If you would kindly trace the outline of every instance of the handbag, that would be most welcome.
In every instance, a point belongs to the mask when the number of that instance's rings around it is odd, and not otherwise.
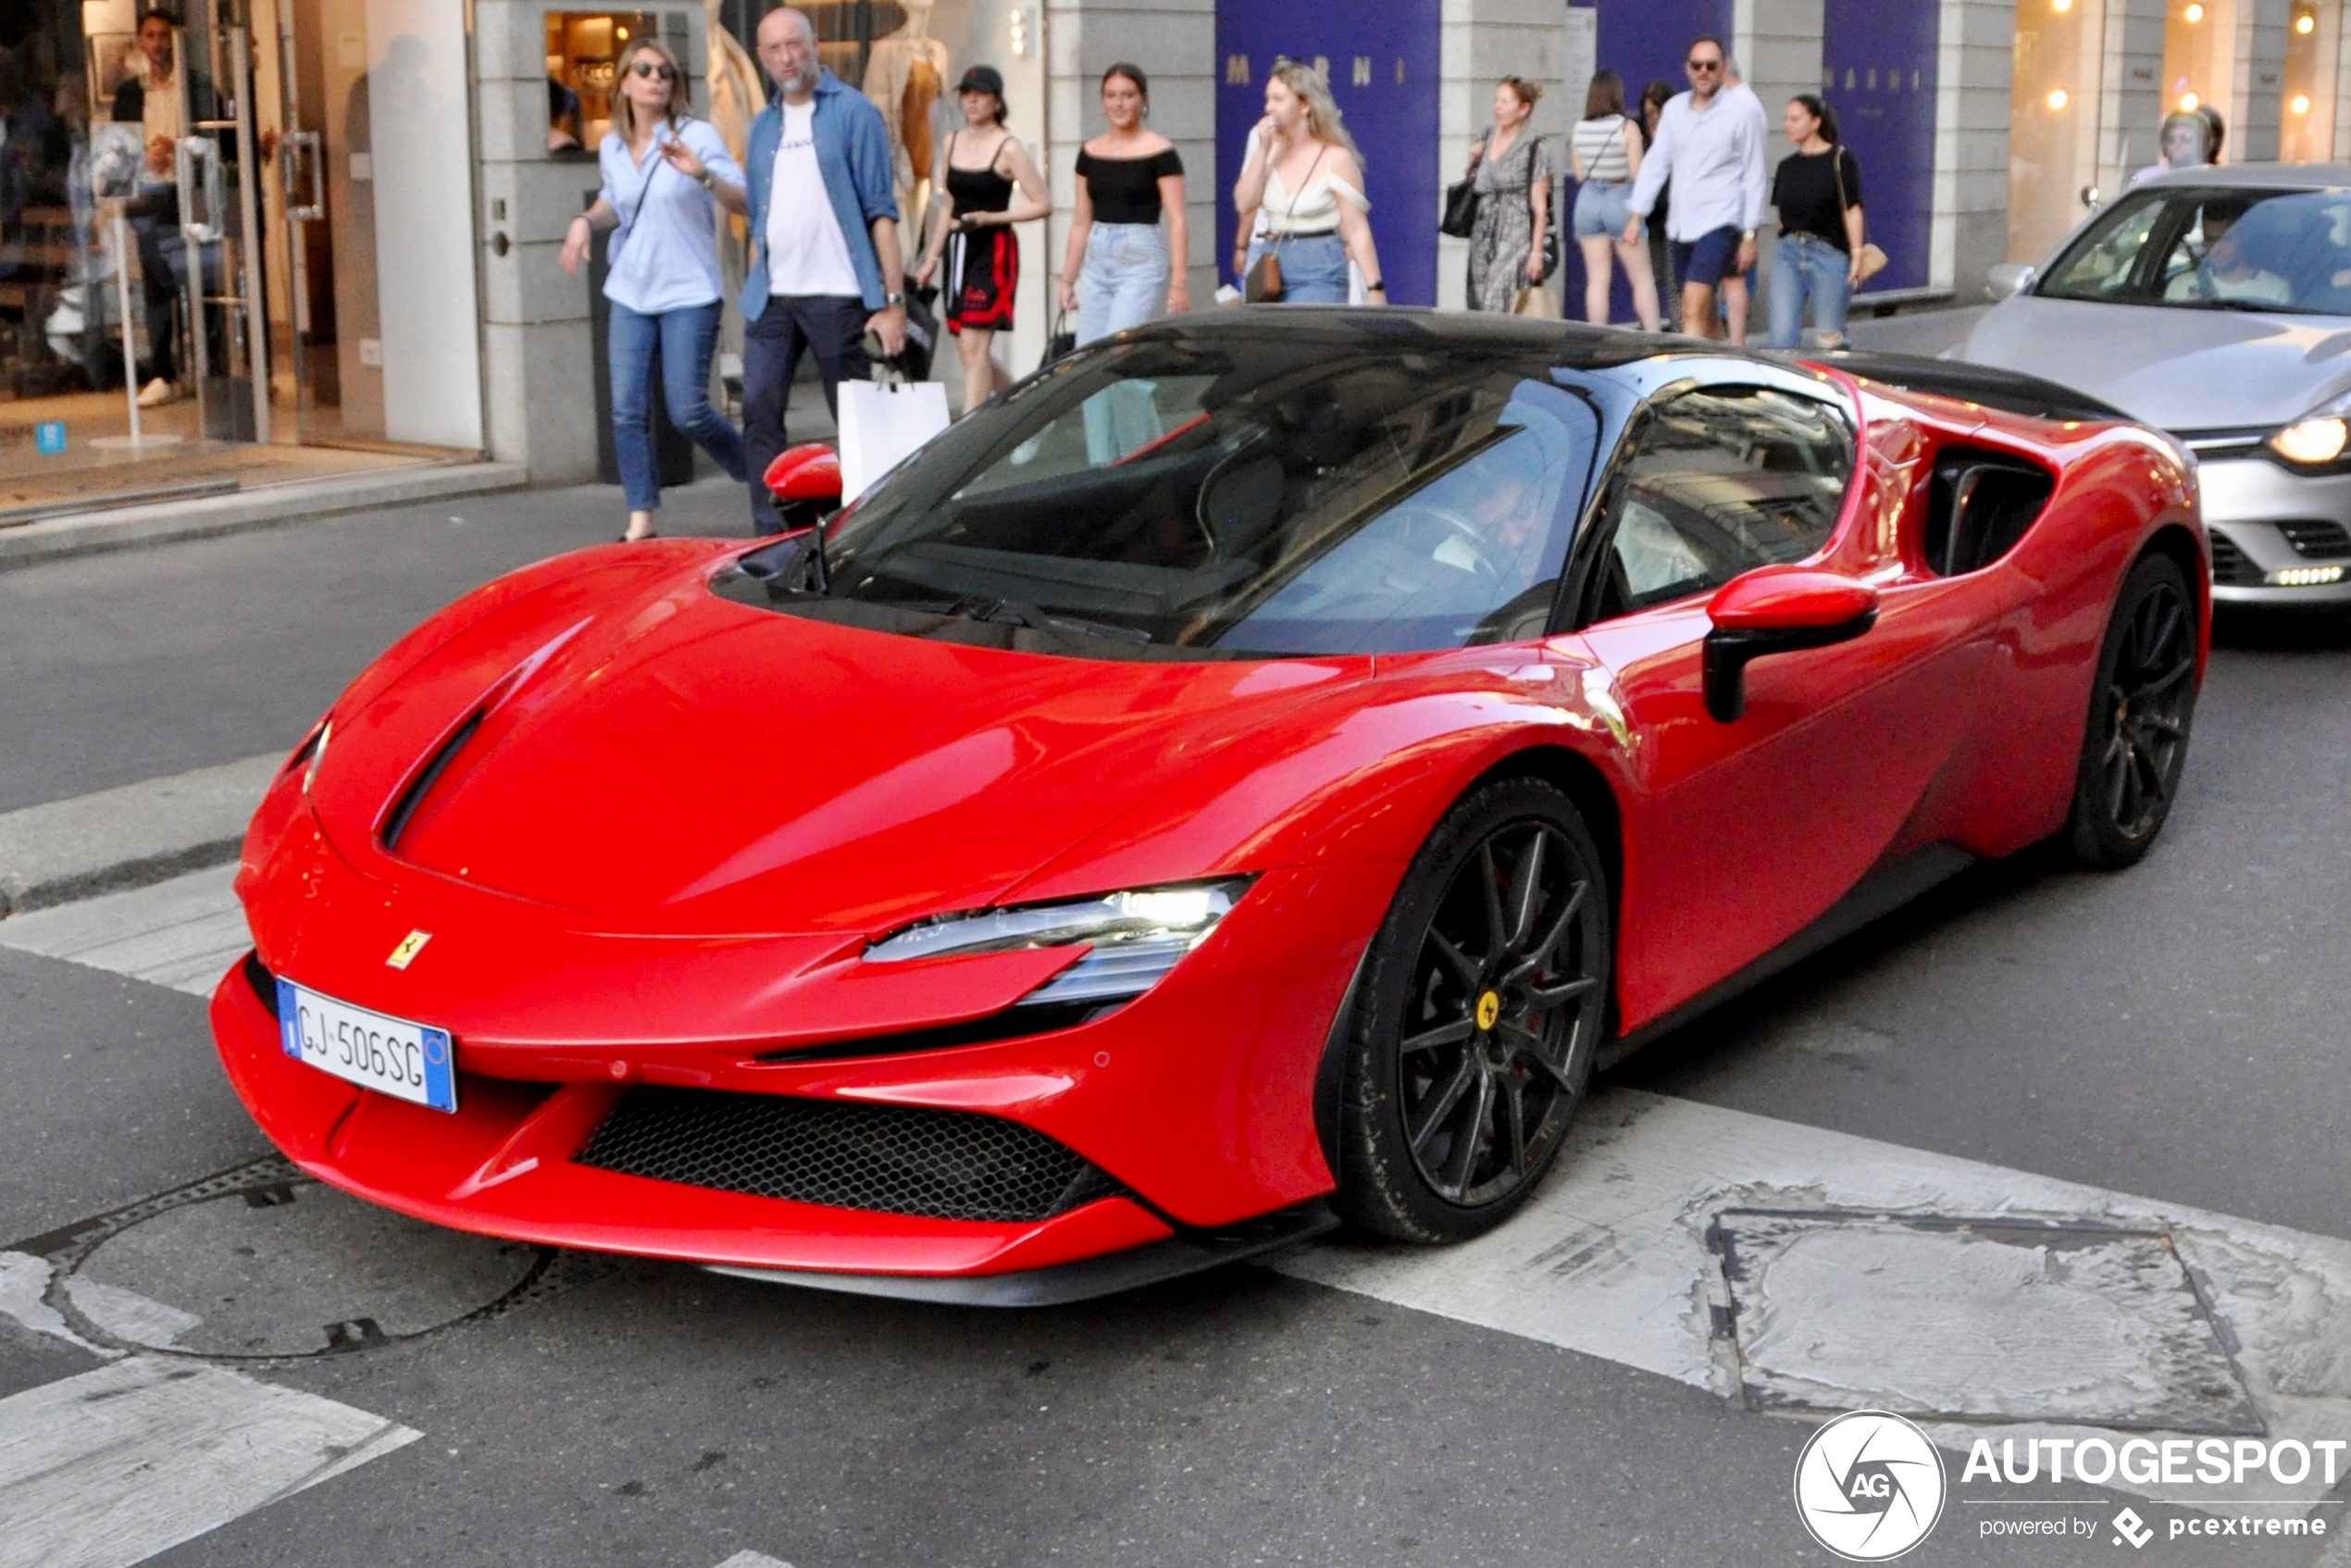
[[[1468,238],[1473,235],[1482,197],[1475,185],[1476,168],[1483,159],[1486,143],[1482,140],[1469,174],[1462,180],[1449,186],[1446,191],[1444,209],[1439,227],[1441,234],[1458,238]]]
[[[840,448],[843,504],[854,500],[902,461],[949,425],[943,383],[933,381],[890,383],[867,380],[844,380],[838,386]]]
[[[1520,287],[1513,292],[1511,315],[1552,319],[1559,318],[1559,310],[1549,287],[1540,285]]]
[[[1057,306],[1051,313],[1048,337],[1040,362],[1040,369],[1054,363],[1074,352],[1076,345],[1076,333],[1067,328],[1065,313]]]
[[[1251,265],[1244,280],[1243,292],[1245,302],[1250,304],[1278,304],[1284,297],[1286,291],[1277,247],[1288,235],[1269,224],[1263,249],[1257,261]],[[1318,151],[1300,193],[1311,184],[1329,147],[1325,143]],[[1292,195],[1291,209],[1294,214],[1297,196]]]
[[[1858,282],[1863,284],[1887,266],[1890,258],[1883,249],[1874,243],[1865,241],[1855,256]],[[1847,153],[1840,143],[1832,152],[1832,168],[1838,196],[1841,222],[1844,214],[1849,207],[1842,180],[1841,167]]]

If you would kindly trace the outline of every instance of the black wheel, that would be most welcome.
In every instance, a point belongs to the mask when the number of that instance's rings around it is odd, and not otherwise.
[[[2196,692],[2197,619],[2195,602],[2180,566],[2165,556],[2148,556],[2134,566],[2120,591],[2100,653],[2068,830],[2071,851],[2084,865],[2110,870],[2133,865],[2146,854],[2168,817],[2187,750]]]
[[[1353,1224],[1388,1237],[1427,1242],[1463,1239],[1496,1226],[1525,1200],[1558,1151],[1586,1089],[1607,1016],[1611,986],[1609,892],[1599,854],[1575,806],[1562,791],[1540,780],[1518,778],[1485,786],[1462,800],[1438,825],[1408,872],[1371,952],[1346,1043],[1339,1206]]]

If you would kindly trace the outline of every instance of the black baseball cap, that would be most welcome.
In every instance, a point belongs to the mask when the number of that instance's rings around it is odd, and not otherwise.
[[[1004,93],[1004,80],[998,70],[986,65],[973,65],[965,70],[956,89],[956,93],[980,92],[989,93],[1001,99]]]

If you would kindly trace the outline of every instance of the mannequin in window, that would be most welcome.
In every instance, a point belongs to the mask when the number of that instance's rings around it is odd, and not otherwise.
[[[881,111],[889,134],[895,174],[895,193],[902,213],[927,213],[931,198],[932,162],[935,142],[931,110],[941,96],[951,60],[947,45],[927,34],[935,0],[902,0],[907,19],[901,30],[873,42],[864,79],[864,93]],[[912,241],[920,245],[924,237],[916,234]]]

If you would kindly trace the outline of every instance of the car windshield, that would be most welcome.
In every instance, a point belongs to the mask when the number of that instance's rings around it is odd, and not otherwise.
[[[1157,334],[1083,350],[935,439],[838,521],[828,544],[829,590],[770,594],[777,607],[828,619],[973,641],[941,620],[1008,624],[1044,633],[1056,651],[1101,656],[1200,657],[1401,652],[1539,636],[1548,620],[1599,431],[1594,408],[1522,344],[1365,342],[1362,333]]]
[[[2351,315],[2351,192],[2168,187],[2128,195],[2092,223],[2051,268],[2034,292],[2046,297],[2169,306],[2337,316]]]

